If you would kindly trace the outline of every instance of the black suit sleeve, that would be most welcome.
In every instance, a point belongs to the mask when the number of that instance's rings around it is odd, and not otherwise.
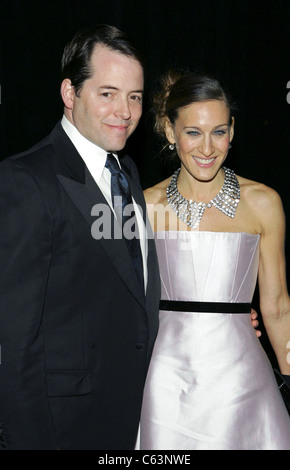
[[[0,339],[1,353],[0,376],[0,449],[40,449],[47,450],[57,448],[54,431],[48,404],[44,378],[45,368],[43,349],[42,320],[46,287],[51,259],[51,238],[52,224],[50,214],[37,183],[19,163],[18,160],[9,159],[3,161],[0,166],[0,258],[1,262],[0,279]]]

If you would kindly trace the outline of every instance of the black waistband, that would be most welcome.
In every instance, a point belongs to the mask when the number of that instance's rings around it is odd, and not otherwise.
[[[217,313],[251,313],[251,303],[234,303],[212,302],[183,301],[160,300],[159,310],[194,312]]]

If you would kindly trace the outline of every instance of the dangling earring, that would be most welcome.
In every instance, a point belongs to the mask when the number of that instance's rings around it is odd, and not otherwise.
[[[170,144],[169,147],[170,150],[174,150],[175,146],[175,144]]]
[[[231,149],[232,147],[232,145],[230,143],[228,148]]]

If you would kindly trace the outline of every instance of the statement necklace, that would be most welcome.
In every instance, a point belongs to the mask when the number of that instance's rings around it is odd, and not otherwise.
[[[240,188],[239,183],[233,170],[223,167],[222,167],[225,173],[225,178],[223,186],[217,195],[207,203],[193,201],[185,199],[179,192],[177,188],[177,181],[181,168],[175,171],[167,188],[167,199],[170,206],[176,213],[178,218],[179,218],[187,225],[194,229],[198,227],[203,214],[206,208],[210,208],[214,206],[223,213],[229,217],[234,218],[240,198]]]

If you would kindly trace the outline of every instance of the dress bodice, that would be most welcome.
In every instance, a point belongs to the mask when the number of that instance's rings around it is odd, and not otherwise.
[[[216,232],[194,231],[167,231],[155,233],[155,238],[160,270],[162,290],[162,300],[183,300],[215,302],[251,302],[256,284],[259,259],[259,244],[260,236],[242,232]]]

